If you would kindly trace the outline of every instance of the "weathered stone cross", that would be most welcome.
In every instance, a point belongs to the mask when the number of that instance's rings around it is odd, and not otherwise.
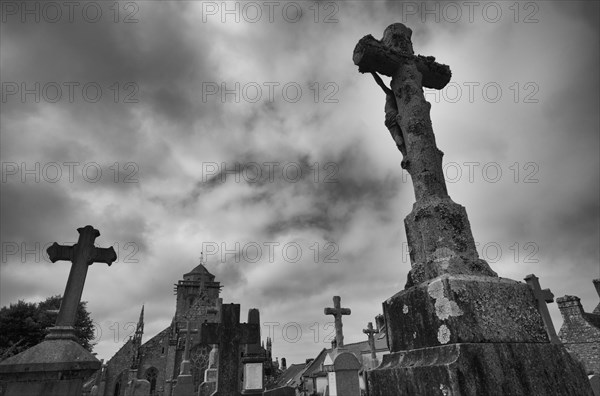
[[[334,316],[334,321],[336,333],[336,342],[337,348],[341,348],[344,346],[343,341],[343,330],[342,315],[351,315],[351,310],[348,308],[341,308],[341,300],[340,296],[334,296],[333,299],[334,304],[334,308],[324,308],[324,315],[330,315]]]
[[[240,304],[223,304],[221,307],[221,323],[203,323],[201,329],[201,342],[207,344],[219,344],[218,350],[219,354],[218,360],[217,383],[217,390],[210,396],[231,396],[240,395],[240,344],[251,344],[260,342],[260,325],[247,323],[240,324]]]
[[[374,361],[377,357],[376,355],[375,340],[374,335],[380,332],[379,331],[378,329],[374,329],[373,326],[372,322],[368,322],[368,324],[367,329],[363,329],[363,333],[367,334],[369,346],[371,351],[371,357]]]
[[[555,344],[561,344],[561,342],[557,335],[546,303],[554,302],[554,296],[550,289],[541,289],[539,282],[539,278],[533,274],[529,274],[524,279],[531,288],[538,304],[538,309],[543,320],[546,330],[551,342]]]
[[[434,58],[414,54],[411,40],[412,30],[397,22],[386,28],[382,40],[377,40],[370,35],[363,37],[354,48],[353,61],[362,73],[371,73],[386,94],[386,124],[403,156],[402,165],[411,175],[416,201],[413,210],[405,220],[412,269],[409,274],[406,288],[444,274],[466,274],[490,276],[497,276],[484,260],[479,259],[466,212],[462,206],[452,201],[448,195],[442,165],[442,152],[437,147],[430,117],[430,104],[425,100],[423,88],[443,89],[451,79],[451,72],[448,66],[437,63]],[[377,73],[391,77],[391,88],[386,87]]]
[[[113,248],[99,248],[94,246],[95,239],[100,236],[100,232],[88,224],[87,226],[78,229],[79,237],[77,244],[70,246],[60,245],[56,242],[47,249],[48,256],[53,263],[59,260],[64,260],[71,261],[72,265],[56,322],[55,326],[48,336],[48,338],[74,338],[72,331],[76,318],[77,309],[80,302],[88,270],[88,266],[96,262],[103,262],[110,265],[118,258]]]
[[[191,375],[190,364],[190,335],[193,333],[197,333],[200,331],[197,329],[190,329],[190,323],[189,319],[186,323],[186,328],[180,330],[180,333],[184,333],[186,336],[184,352],[183,360],[181,364],[180,373],[182,375]]]

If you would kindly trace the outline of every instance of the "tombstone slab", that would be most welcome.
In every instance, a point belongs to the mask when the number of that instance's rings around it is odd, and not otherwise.
[[[329,396],[360,396],[361,394],[359,376],[359,371],[362,366],[354,354],[342,350],[337,352],[333,358],[333,364],[328,373],[329,385]]]

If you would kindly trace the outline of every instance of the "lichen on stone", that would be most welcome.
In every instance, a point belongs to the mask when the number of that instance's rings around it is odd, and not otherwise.
[[[463,313],[459,306],[455,302],[450,300],[444,296],[444,286],[442,280],[439,279],[432,282],[428,285],[428,292],[429,296],[435,299],[435,308],[436,316],[441,320],[445,320],[452,316],[459,316],[463,314]]]
[[[438,330],[438,341],[442,344],[447,344],[450,340],[450,335],[451,335],[450,331],[446,325],[442,324]]]

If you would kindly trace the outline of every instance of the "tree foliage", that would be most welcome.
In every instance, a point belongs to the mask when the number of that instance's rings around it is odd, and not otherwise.
[[[61,299],[61,295],[56,295],[38,303],[28,303],[20,300],[15,304],[0,309],[0,361],[19,353],[41,342],[48,333],[48,329],[55,324]],[[78,307],[74,328],[80,344],[91,352],[94,345],[94,325],[86,306],[87,302],[81,301]]]

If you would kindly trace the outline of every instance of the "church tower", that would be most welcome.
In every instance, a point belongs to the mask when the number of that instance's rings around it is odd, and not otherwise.
[[[212,308],[216,306],[221,289],[220,282],[215,282],[215,276],[208,271],[204,265],[203,255],[201,255],[200,262],[196,267],[189,272],[183,275],[183,280],[179,280],[174,289],[176,296],[176,306],[175,321],[179,324],[178,328],[185,327],[185,320],[197,321],[206,316]]]

